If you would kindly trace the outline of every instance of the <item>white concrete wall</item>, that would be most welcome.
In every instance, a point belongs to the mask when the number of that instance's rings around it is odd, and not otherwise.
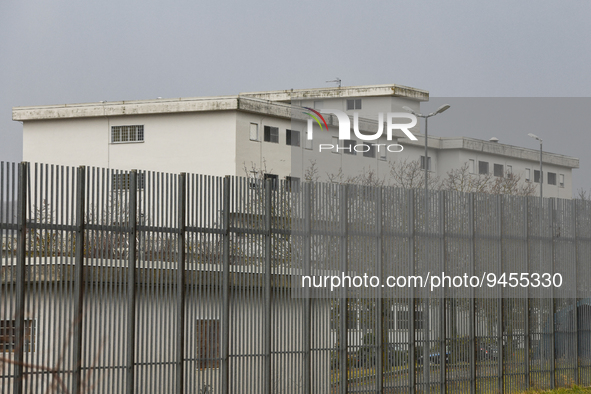
[[[381,160],[378,152],[375,158],[365,157],[360,151],[355,155],[325,151],[319,153],[319,144],[333,144],[333,137],[338,137],[338,126],[330,124],[328,132],[315,125],[311,151],[306,148],[306,122],[262,113],[232,110],[211,111],[41,120],[28,120],[24,122],[24,161],[75,166],[82,165],[122,169],[139,169],[174,173],[185,172],[223,176],[230,175],[245,176],[254,168],[261,172],[275,174],[281,179],[287,176],[303,177],[313,161],[317,163],[319,180],[328,180],[328,174],[337,174],[341,168],[345,177],[358,175],[372,171],[382,177],[389,176],[391,162],[406,160],[419,160],[424,153],[424,139],[419,134],[418,141],[411,141],[400,132],[395,133],[399,141],[386,141],[385,136],[376,142],[385,144],[398,142],[405,147],[402,153],[387,152],[387,161]],[[470,149],[464,148],[460,139],[446,139],[432,138],[429,142],[432,172],[444,179],[448,171],[459,168],[470,159],[488,162],[492,173],[494,164],[513,165],[513,172],[525,178],[525,169],[530,167],[532,174],[539,166],[531,150],[474,140],[464,142]],[[544,167],[544,196],[549,197],[572,198],[572,169],[567,165],[562,166],[556,163],[574,163],[573,159],[555,155]],[[400,111],[403,104],[418,110],[419,101],[398,97],[363,97],[360,116],[375,119],[378,112]],[[129,143],[110,143],[111,126],[144,124],[145,142]],[[322,99],[322,107],[346,110],[346,98]],[[264,129],[266,125],[279,127],[279,142],[264,142]],[[300,148],[286,145],[286,129],[300,130]],[[258,141],[250,140],[250,123],[258,125]],[[547,185],[547,172],[557,173],[557,185]],[[564,174],[565,181],[564,188],[559,186],[560,174]],[[314,104],[313,100],[302,100],[300,104],[310,106]],[[418,125],[410,130],[417,135],[420,131]],[[363,142],[352,133],[352,137],[359,145]],[[477,150],[482,145],[487,149]]]
[[[219,111],[217,112],[162,114],[37,121],[24,121],[24,145],[23,159],[26,161],[76,166],[82,165],[121,169],[138,169],[177,173],[182,172],[205,173],[213,175],[236,175],[235,149],[236,111]],[[111,127],[121,125],[144,125],[144,142],[111,143]]]
[[[531,181],[536,187],[535,195],[539,195],[539,183],[533,183],[534,170],[539,170],[539,162],[511,157],[496,155],[490,153],[465,150],[440,150],[437,155],[437,164],[436,171],[440,176],[444,177],[448,171],[459,168],[471,159],[475,161],[475,173],[478,174],[478,161],[489,162],[489,173],[494,175],[494,164],[502,164],[506,175],[508,165],[512,166],[513,173],[519,175],[521,179],[521,183],[525,183],[526,172],[526,168],[531,169]],[[543,170],[544,174],[543,191],[544,197],[553,197],[567,199],[572,199],[572,169],[548,163],[543,163]],[[548,185],[548,172],[552,172],[556,174],[556,185]],[[565,182],[564,187],[560,187],[560,174],[564,175]]]
[[[72,166],[84,165],[104,167],[108,167],[109,143],[110,134],[108,130],[108,118],[90,118],[86,119],[46,120],[23,122],[23,161]]]
[[[235,150],[236,160],[236,165],[235,174],[239,176],[248,176],[247,172],[251,171],[253,167],[266,173],[277,174],[280,179],[291,174],[291,157],[292,147],[286,144],[286,130],[291,128],[291,120],[265,116],[261,114],[238,112],[236,118],[236,132],[235,136],[236,146]],[[264,142],[264,126],[271,126],[279,128],[279,143]],[[252,122],[258,126],[258,141],[250,140],[250,125]]]

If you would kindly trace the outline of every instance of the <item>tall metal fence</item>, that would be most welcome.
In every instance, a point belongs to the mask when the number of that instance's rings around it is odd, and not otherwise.
[[[448,191],[428,193],[416,190],[227,177],[28,164],[0,163],[0,234],[2,238],[0,277],[0,394],[33,392],[104,393],[446,393],[517,393],[532,387],[547,388],[574,385],[591,386],[591,299],[588,293],[591,265],[591,205],[584,201],[457,193]],[[405,279],[422,275],[456,278],[481,278],[485,285],[448,287],[382,286],[388,277]],[[530,280],[534,273],[560,274],[561,286],[522,286],[524,272]],[[364,278],[370,278],[370,284],[330,287],[338,277]],[[301,287],[310,276],[311,287]]]

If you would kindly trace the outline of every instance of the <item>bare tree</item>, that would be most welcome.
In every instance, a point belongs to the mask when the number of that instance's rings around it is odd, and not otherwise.
[[[317,167],[316,162],[315,160],[310,160],[310,166],[306,168],[306,169],[304,173],[304,180],[308,182],[318,182],[320,177],[319,171]]]
[[[520,196],[529,196],[534,195],[536,191],[536,187],[533,183],[527,182],[521,182],[521,177],[519,174],[509,173],[502,177],[495,177],[494,181],[491,184],[488,193],[495,194],[506,194]]]
[[[442,186],[444,190],[452,190],[462,192],[487,192],[492,177],[490,174],[482,175],[471,174],[467,162],[462,167],[449,171],[446,178],[442,181]]]
[[[401,161],[390,162],[390,181],[388,185],[408,189],[425,188],[425,171],[422,167],[420,161],[416,160],[412,161],[405,160]],[[430,190],[437,190],[441,189],[441,183],[438,176],[431,176],[428,171],[428,186]]]
[[[383,177],[379,177],[376,171],[371,169],[367,170],[363,169],[361,173],[357,175],[345,175],[340,167],[339,170],[336,174],[331,174],[327,173],[328,182],[332,183],[347,184],[352,184],[364,186],[373,186],[378,187],[385,186],[386,182]]]
[[[585,201],[591,201],[591,191],[583,189],[584,188],[579,188],[576,193],[574,197],[575,199],[579,199]]]
[[[522,183],[520,174],[509,173],[502,177],[496,177],[491,174],[472,174],[469,170],[468,163],[466,163],[458,169],[453,169],[447,173],[447,177],[443,180],[441,189],[446,190],[452,190],[462,192],[489,193],[490,194],[506,194],[522,196],[527,196],[535,194],[536,186],[528,182]]]

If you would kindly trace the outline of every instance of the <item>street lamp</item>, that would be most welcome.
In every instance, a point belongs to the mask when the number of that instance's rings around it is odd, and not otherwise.
[[[401,107],[406,111],[411,113],[417,117],[425,118],[425,157],[424,161],[425,175],[425,204],[426,214],[427,216],[428,202],[428,118],[434,116],[443,112],[450,108],[450,105],[444,104],[435,111],[427,115],[423,115],[414,111],[410,108],[406,106]]]
[[[535,139],[539,141],[540,145],[540,175],[539,179],[540,183],[540,204],[542,204],[543,193],[542,192],[543,179],[542,166],[542,144],[543,140],[539,137],[536,135],[532,133],[528,133],[528,136]]]
[[[425,157],[424,161],[425,175],[425,234],[428,233],[428,154],[428,118],[432,117],[445,111],[450,108],[450,105],[444,104],[435,111],[427,115],[423,115],[406,106],[401,107],[406,111],[411,113],[417,117],[425,118]],[[430,348],[429,333],[430,328],[429,319],[430,308],[427,306],[427,311],[423,310],[423,327],[424,331],[423,340],[423,369],[424,381],[428,386],[430,383],[430,366],[429,368],[430,355],[429,346]],[[440,350],[440,360],[444,360],[446,350],[445,348]],[[409,318],[414,319],[414,311],[409,311]]]
[[[528,136],[535,139],[539,141],[540,145],[540,174],[539,178],[540,184],[540,201],[539,214],[540,232],[542,228],[543,218],[543,192],[542,187],[543,183],[542,162],[542,144],[543,140],[536,135],[532,133],[528,133]],[[540,244],[539,248],[540,258],[539,256],[540,266],[542,265],[543,253],[543,239],[544,238],[540,237]],[[554,301],[553,292],[551,288],[550,290],[551,297],[552,301],[552,311],[554,311]],[[554,263],[552,260],[552,267],[551,271],[554,275]],[[529,311],[529,297],[526,303]]]

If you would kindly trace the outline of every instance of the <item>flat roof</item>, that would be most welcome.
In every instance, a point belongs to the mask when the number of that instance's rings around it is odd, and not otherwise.
[[[285,113],[285,109],[272,105],[287,105],[292,98],[335,98],[358,97],[405,97],[425,101],[429,99],[429,95],[427,91],[399,85],[389,84],[346,87],[335,87],[244,93],[238,95],[182,98],[168,98],[145,100],[117,101],[34,106],[27,106],[13,107],[12,116],[13,120],[22,121],[94,117],[136,115],[231,110],[242,110],[250,112],[259,112],[279,116],[292,116]],[[268,106],[261,106],[261,102],[267,102]]]
[[[246,96],[275,101],[280,101],[287,102],[293,99],[310,99],[333,98],[362,97],[383,97],[387,96],[411,98],[421,101],[426,101],[430,98],[428,91],[401,85],[389,84],[384,84],[380,85],[349,86],[345,87],[330,87],[306,89],[297,89],[257,92],[240,93],[240,96]]]

